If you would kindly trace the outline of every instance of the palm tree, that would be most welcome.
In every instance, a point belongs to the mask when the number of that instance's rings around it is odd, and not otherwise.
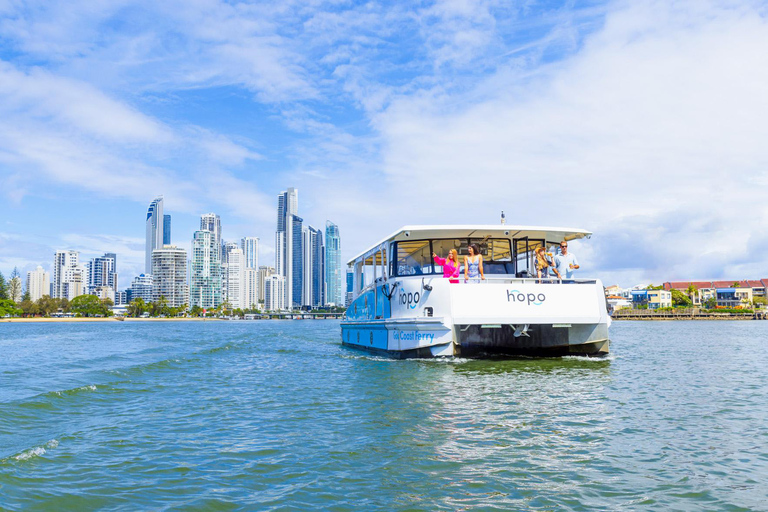
[[[690,283],[686,290],[686,292],[691,299],[695,305],[696,301],[693,297],[698,295],[698,290],[696,286],[692,283]]]

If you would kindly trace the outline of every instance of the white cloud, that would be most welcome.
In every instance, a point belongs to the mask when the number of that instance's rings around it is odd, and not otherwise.
[[[501,2],[436,1],[413,9],[376,3],[293,2],[246,5],[208,0],[156,3],[139,1],[56,4],[33,2],[7,5],[0,29],[6,42],[27,58],[0,64],[0,181],[3,197],[20,202],[36,178],[144,202],[150,194],[164,192],[176,211],[190,212],[226,208],[246,233],[261,236],[266,252],[274,234],[274,193],[290,185],[302,189],[301,215],[314,226],[332,218],[342,229],[346,257],[404,223],[495,222],[503,208],[510,223],[572,225],[596,232],[591,242],[577,245],[584,268],[618,281],[702,278],[759,272],[764,266],[762,228],[768,218],[763,191],[768,184],[767,115],[768,52],[768,29],[763,2],[737,1],[620,2],[581,9],[550,9],[530,2],[520,7]],[[196,122],[183,115],[191,92],[227,88],[260,104],[251,122],[261,128],[264,141],[235,135],[237,128],[221,127],[236,110],[200,114]],[[149,114],[148,93],[177,106]],[[41,62],[40,68],[24,67],[29,61]],[[289,131],[268,133],[276,126]]]
[[[22,111],[27,122],[37,121],[48,125],[72,127],[90,137],[134,143],[154,144],[171,142],[173,137],[169,130],[156,121],[107,96],[89,84],[54,75],[39,68],[33,68],[28,72],[21,71],[6,62],[0,61],[0,111],[6,119]]]
[[[768,214],[762,187],[767,175],[768,99],[763,90],[768,78],[768,53],[753,50],[768,47],[768,21],[752,10],[721,8],[716,3],[682,2],[671,7],[662,2],[625,7],[608,14],[604,30],[587,39],[584,48],[573,57],[544,68],[539,74],[509,81],[504,88],[478,102],[428,94],[399,98],[375,120],[384,137],[386,173],[392,191],[397,191],[400,202],[408,204],[413,218],[426,218],[435,211],[448,218],[496,219],[498,210],[505,209],[512,223],[574,224],[621,240],[620,234],[643,241],[645,257],[635,263],[662,279],[708,276],[700,274],[729,270],[732,260],[743,259],[750,234],[759,229]],[[690,229],[697,219],[728,226],[720,230],[654,230],[654,226],[673,226],[686,211],[696,216],[683,224]],[[765,262],[763,255],[752,255],[750,262]]]

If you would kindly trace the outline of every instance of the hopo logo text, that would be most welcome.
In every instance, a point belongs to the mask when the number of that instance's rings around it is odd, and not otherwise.
[[[402,292],[399,296],[399,302],[403,305],[407,305],[411,309],[415,309],[420,300],[420,292],[407,292],[409,293]]]
[[[508,302],[523,303],[527,303],[527,305],[541,305],[546,299],[545,293],[524,293],[518,290],[508,290],[507,293]]]

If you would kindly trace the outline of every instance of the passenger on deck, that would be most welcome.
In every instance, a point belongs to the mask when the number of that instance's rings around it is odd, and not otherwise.
[[[559,271],[553,265],[553,263],[549,256],[545,251],[545,247],[540,247],[535,251],[536,257],[536,262],[537,278],[549,278],[549,270],[551,267],[555,275],[559,278],[561,278]]]
[[[568,241],[561,241],[560,246],[561,254],[555,256],[555,263],[554,267],[558,272],[560,278],[564,274],[566,279],[573,279],[573,270],[581,268],[580,267],[574,253],[569,253],[567,249],[568,245]]]
[[[485,280],[483,268],[483,257],[477,244],[471,244],[468,248],[468,256],[465,256],[464,265],[465,282],[471,280],[477,283],[480,279]]]
[[[450,283],[459,283],[459,271],[458,252],[454,249],[449,250],[447,258],[442,258],[433,253],[433,258],[436,264],[443,266],[443,277],[448,278]]]

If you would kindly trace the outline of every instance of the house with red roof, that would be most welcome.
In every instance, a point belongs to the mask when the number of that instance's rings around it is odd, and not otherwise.
[[[768,298],[768,278],[759,280],[728,280],[706,281],[688,281],[666,282],[662,286],[667,291],[678,290],[688,295],[688,289],[692,284],[698,291],[691,297],[695,305],[701,305],[710,298],[716,298],[718,306],[727,307],[741,307],[756,297]]]

